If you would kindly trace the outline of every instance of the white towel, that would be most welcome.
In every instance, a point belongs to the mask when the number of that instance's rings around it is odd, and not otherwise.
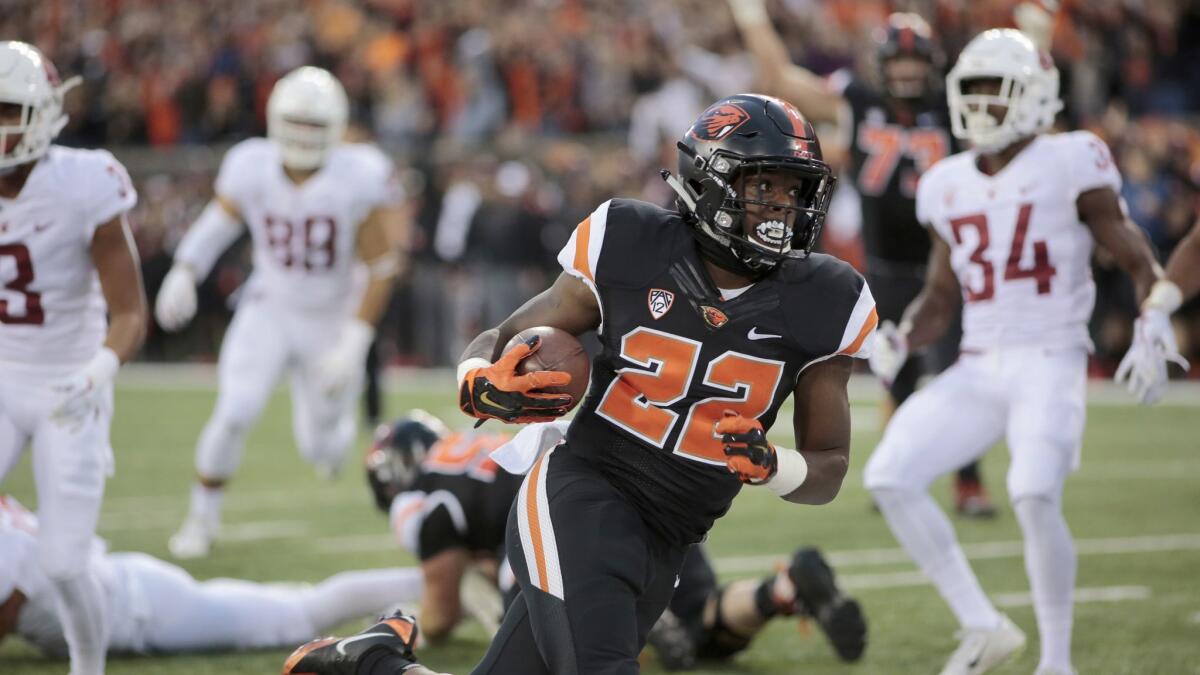
[[[511,474],[526,475],[543,453],[562,442],[565,437],[571,421],[556,421],[556,422],[528,424],[510,440],[495,450],[490,455],[491,459]]]

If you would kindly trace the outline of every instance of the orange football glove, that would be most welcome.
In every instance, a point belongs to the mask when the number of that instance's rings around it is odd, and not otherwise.
[[[766,438],[761,424],[757,419],[744,417],[732,411],[726,410],[723,417],[714,425],[715,433],[722,435],[727,468],[732,473],[736,475],[741,482],[752,485],[761,485],[774,477],[778,469],[778,462],[775,448]]]
[[[516,372],[519,363],[540,347],[540,337],[535,336],[504,353],[492,366],[476,368],[468,372],[460,385],[459,405],[462,412],[481,420],[498,419],[507,423],[528,423],[552,421],[567,412],[573,402],[573,397],[567,394],[540,393],[534,390],[570,384],[571,375],[563,371],[535,371],[520,376]]]

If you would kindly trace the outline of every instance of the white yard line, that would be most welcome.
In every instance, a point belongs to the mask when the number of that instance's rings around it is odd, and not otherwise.
[[[907,571],[905,572],[858,574],[842,574],[838,576],[839,585],[849,591],[876,590],[916,587],[930,585],[927,579],[920,571]],[[1076,603],[1111,602],[1149,599],[1152,590],[1143,586],[1112,586],[1110,587],[1083,587],[1075,589],[1074,598]],[[1032,606],[1032,599],[1028,591],[996,593],[990,597],[998,607],[1009,608]]]
[[[149,513],[168,512],[182,517],[188,498],[187,492],[172,495],[109,497],[104,500],[103,519],[130,519],[139,520]],[[226,495],[223,505],[224,512],[253,511],[271,508],[293,508],[300,497],[295,490],[275,490],[241,491],[235,489]],[[335,488],[325,490],[319,489],[306,489],[303,498],[305,502],[334,503],[344,501],[345,493]]]
[[[302,521],[259,521],[223,525],[220,533],[217,537],[218,541],[234,541],[239,542],[254,541],[266,539],[286,539],[303,537],[309,533],[309,525]]]
[[[371,534],[367,535],[346,535],[331,537],[318,538],[314,541],[317,552],[325,554],[341,554],[366,552],[394,551],[399,550],[399,544],[394,536],[389,534]]]
[[[1116,602],[1138,600],[1148,600],[1151,596],[1151,589],[1143,586],[1112,586],[1110,587],[1084,587],[1076,588],[1074,592],[1074,600],[1075,604],[1099,602]],[[1033,602],[1029,592],[1012,592],[992,595],[991,598],[997,607],[1006,608],[1025,607],[1032,606]]]
[[[1081,539],[1074,541],[1078,555],[1109,555],[1129,553],[1188,551],[1200,551],[1200,534],[1176,534],[1176,535]],[[864,549],[826,552],[826,557],[834,567],[873,566],[910,563],[907,554],[900,548]],[[962,545],[968,559],[977,560],[1013,558],[1023,556],[1023,541],[998,541],[967,544]],[[769,569],[777,562],[786,558],[787,553],[768,555],[720,557],[715,560],[716,568],[725,573],[753,572]]]

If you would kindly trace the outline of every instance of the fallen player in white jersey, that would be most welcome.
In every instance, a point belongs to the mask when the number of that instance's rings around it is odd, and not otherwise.
[[[343,572],[314,585],[261,583],[232,579],[195,580],[183,569],[142,553],[106,553],[104,541],[94,538],[87,572],[103,590],[103,612],[110,629],[107,645],[108,652],[141,653],[166,653],[290,647],[315,637],[346,621],[378,614],[397,604],[411,605],[419,599],[423,581],[418,568],[392,568]],[[37,518],[12,498],[0,495],[0,641],[12,632],[49,656],[66,656],[66,640],[54,603],[49,580],[38,563],[36,538]]]

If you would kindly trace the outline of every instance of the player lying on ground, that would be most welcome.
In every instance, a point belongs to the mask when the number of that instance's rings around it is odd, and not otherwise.
[[[972,144],[973,150],[947,158],[925,173],[917,189],[917,213],[935,237],[925,287],[898,326],[882,325],[871,368],[885,379],[896,372],[908,352],[936,340],[961,300],[964,304],[963,352],[958,362],[898,408],[863,475],[897,540],[934,584],[961,624],[961,644],[945,665],[944,675],[975,675],[997,666],[1025,644],[1025,634],[995,608],[980,586],[955,537],[953,526],[926,491],[933,480],[1006,438],[1011,457],[1007,490],[1025,541],[1025,558],[1041,645],[1037,675],[1072,674],[1071,643],[1076,560],[1072,539],[1062,512],[1063,482],[1079,465],[1086,410],[1087,361],[1091,343],[1087,326],[1096,295],[1090,269],[1093,246],[1101,244],[1130,276],[1143,299],[1162,274],[1143,233],[1126,216],[1118,198],[1122,180],[1106,144],[1088,131],[1048,134],[1059,108],[1057,68],[1022,32],[1006,29],[987,31],[969,42],[946,79],[954,133]]]
[[[390,515],[391,525],[402,545],[420,559],[425,580],[420,613],[422,630],[428,640],[442,639],[462,616],[464,602],[493,635],[498,628],[501,606],[499,598],[489,603],[479,588],[459,593],[465,573],[472,568],[480,569],[510,602],[515,596],[511,571],[503,561],[503,536],[509,508],[518,494],[521,478],[505,471],[488,455],[506,442],[510,444],[500,452],[539,455],[558,444],[566,434],[567,423],[528,425],[513,439],[501,434],[450,433],[440,421],[423,411],[415,411],[380,431],[366,457],[368,481],[378,506]],[[856,660],[865,648],[866,626],[858,602],[841,594],[835,583],[833,573],[816,548],[799,548],[785,568],[760,580],[740,580],[721,587],[701,545],[696,545],[686,556],[670,607],[648,637],[666,666],[676,669],[690,668],[700,659],[724,659],[748,647],[753,637],[774,617],[814,618],[843,660]],[[488,618],[488,605],[495,608]]]
[[[1186,370],[1190,366],[1179,352],[1169,316],[1186,302],[1200,294],[1200,224],[1196,224],[1178,245],[1167,264],[1164,278],[1155,283],[1142,306],[1141,315],[1135,323],[1134,341],[1117,370],[1117,381],[1126,381],[1130,391],[1144,403],[1151,404],[1160,399],[1167,386],[1167,363],[1176,363]]]
[[[268,101],[268,138],[253,138],[237,144],[226,154],[215,182],[215,196],[185,236],[175,253],[175,262],[156,298],[155,317],[165,330],[180,330],[196,312],[196,285],[208,275],[219,255],[248,229],[253,243],[254,272],[241,292],[241,300],[220,348],[218,402],[196,445],[196,478],[187,519],[168,544],[173,556],[186,559],[206,555],[218,531],[224,486],[240,464],[246,438],[282,376],[289,376],[294,434],[299,453],[325,476],[335,475],[356,436],[355,404],[361,387],[365,358],[400,265],[394,246],[398,198],[391,160],[371,144],[341,142],[347,121],[348,103],[342,85],[327,71],[305,66],[290,73],[277,82]],[[365,269],[365,290],[355,271]]]
[[[103,592],[102,619],[109,628],[105,648],[111,652],[156,653],[290,647],[346,621],[369,616],[398,605],[410,605],[418,599],[421,589],[421,572],[413,567],[343,572],[313,586],[298,584],[266,584],[230,579],[198,582],[182,569],[142,553],[106,553],[104,541],[93,538],[88,555],[90,577]],[[66,654],[65,632],[54,607],[53,591],[37,555],[38,520],[12,497],[0,496],[0,641],[11,632],[48,655],[57,657]]]
[[[0,293],[0,483],[30,445],[42,527],[37,538],[36,556],[48,579],[49,600],[64,628],[74,675],[97,675],[104,671],[106,634],[102,591],[87,573],[87,550],[97,524],[105,482],[115,469],[109,433],[113,410],[112,382],[121,363],[135,355],[145,335],[146,305],[137,254],[126,216],[138,199],[124,167],[108,151],[71,149],[51,144],[67,122],[62,97],[74,82],[61,83],[54,68],[34,46],[20,42],[0,42]]]

